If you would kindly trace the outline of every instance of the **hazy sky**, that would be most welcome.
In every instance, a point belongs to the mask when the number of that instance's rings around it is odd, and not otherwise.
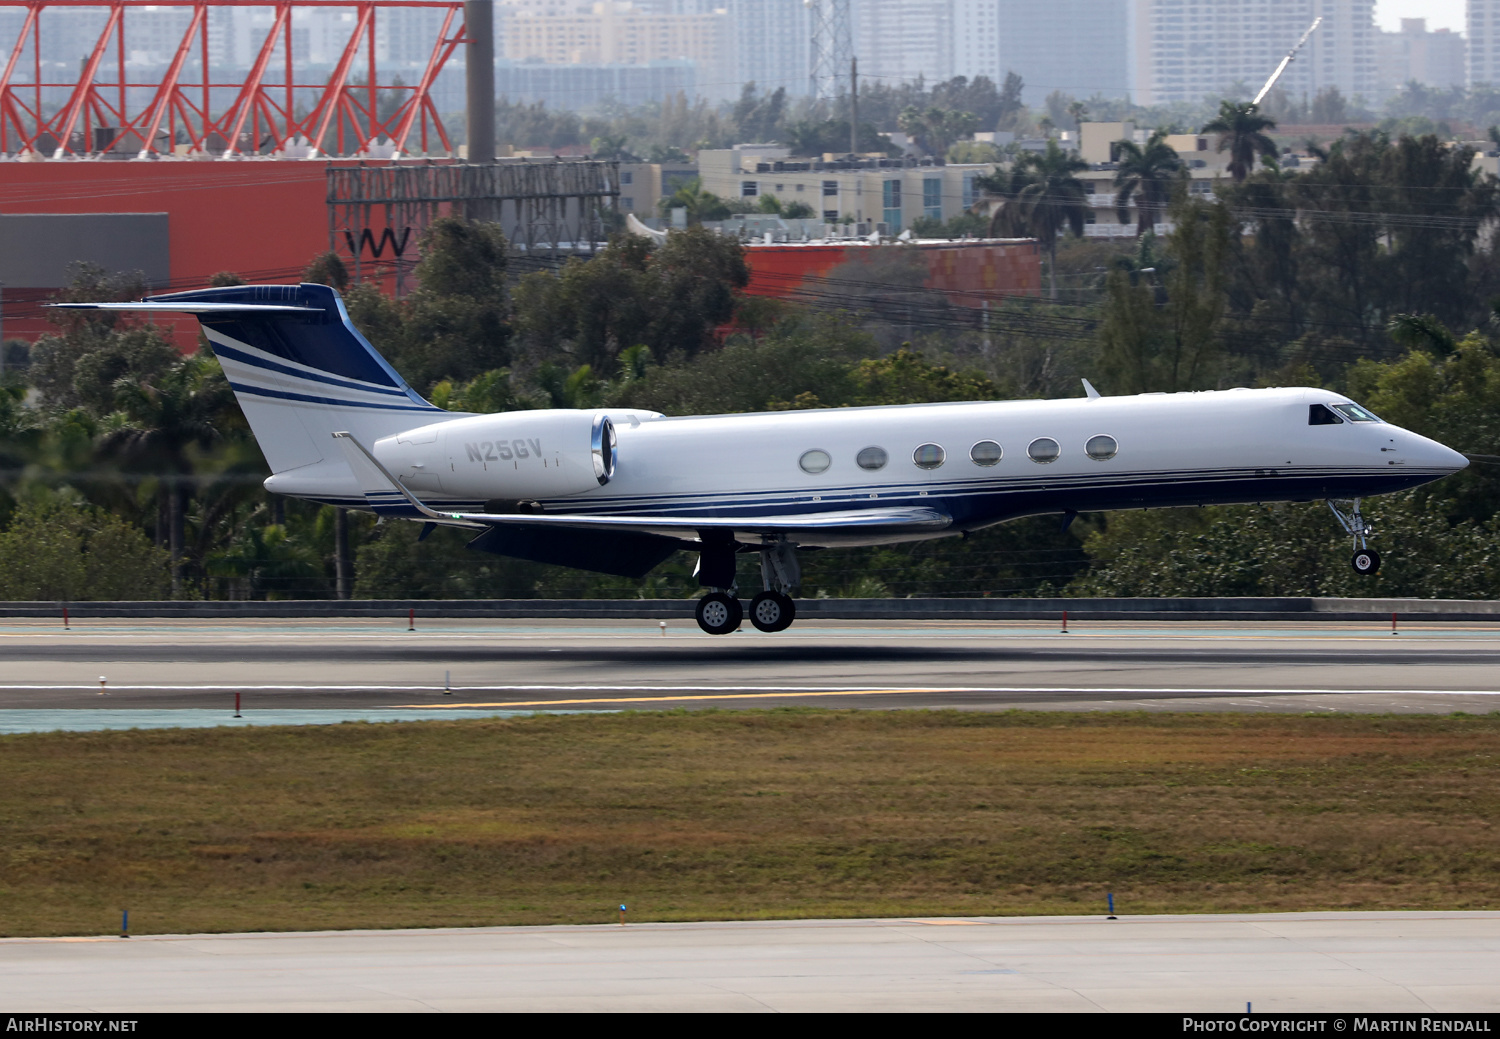
[[[1395,31],[1399,29],[1401,18],[1426,17],[1428,30],[1448,28],[1460,33],[1464,30],[1465,0],[1376,0],[1375,17],[1380,28],[1387,31]]]

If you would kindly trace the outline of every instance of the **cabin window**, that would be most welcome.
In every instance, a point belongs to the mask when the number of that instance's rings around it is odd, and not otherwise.
[[[1111,459],[1116,455],[1118,448],[1117,442],[1111,435],[1097,435],[1092,437],[1086,442],[1085,449],[1089,458],[1098,461],[1103,461]]]
[[[1314,404],[1309,406],[1309,425],[1342,424],[1343,420],[1326,406],[1321,404]]]
[[[1003,455],[1002,446],[993,441],[985,440],[977,443],[970,449],[970,456],[974,464],[987,467],[996,465],[1001,459]]]
[[[825,472],[831,466],[831,457],[829,453],[822,450],[814,449],[804,453],[799,460],[799,465],[802,470],[810,474],[819,474]]]
[[[881,469],[887,464],[888,456],[884,449],[877,446],[872,446],[861,450],[858,454],[856,460],[859,467],[865,470],[873,471]]]
[[[913,454],[913,460],[917,467],[926,470],[933,470],[943,465],[946,456],[945,451],[941,446],[933,443],[927,443],[916,448]]]
[[[1359,405],[1350,403],[1332,405],[1332,409],[1352,422],[1372,422],[1377,423],[1382,421],[1375,415]]]
[[[1060,447],[1057,441],[1051,438],[1043,437],[1031,442],[1027,450],[1028,456],[1034,461],[1040,463],[1049,463],[1055,461],[1060,455]]]

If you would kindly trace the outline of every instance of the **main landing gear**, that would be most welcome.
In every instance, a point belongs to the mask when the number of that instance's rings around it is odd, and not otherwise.
[[[745,613],[736,594],[734,561],[738,546],[727,532],[707,532],[703,538],[697,575],[707,592],[697,603],[696,620],[702,630],[713,635],[729,634],[740,628]],[[766,535],[762,538],[761,567],[764,590],[751,600],[749,612],[751,622],[758,630],[769,633],[786,630],[795,620],[795,604],[791,594],[800,583],[800,571],[794,547],[782,537]]]
[[[800,584],[800,568],[794,547],[783,536],[762,536],[760,565],[764,590],[752,600],[750,613],[752,624],[762,632],[773,633],[788,629],[795,619],[796,609],[791,594]]]
[[[1372,575],[1378,571],[1381,560],[1379,553],[1367,546],[1367,537],[1373,534],[1373,528],[1363,517],[1360,511],[1360,498],[1348,500],[1328,500],[1327,504],[1344,530],[1354,538],[1357,547],[1351,559],[1352,568],[1361,575]]]

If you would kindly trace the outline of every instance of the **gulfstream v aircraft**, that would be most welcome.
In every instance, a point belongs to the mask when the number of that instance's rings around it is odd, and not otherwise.
[[[150,297],[142,302],[65,307],[195,313],[222,365],[272,470],[267,489],[302,499],[476,532],[470,547],[513,557],[638,578],[681,548],[699,553],[697,623],[712,635],[735,631],[743,618],[735,582],[737,553],[758,552],[764,589],[750,603],[751,622],[762,631],[783,630],[794,620],[793,591],[800,583],[796,549],[873,545],[960,535],[1017,517],[1093,511],[1252,502],[1325,500],[1355,543],[1354,569],[1372,574],[1380,564],[1358,505],[1362,497],[1409,488],[1461,470],[1468,462],[1455,450],[1385,422],[1336,392],[1301,387],[1103,397],[1086,384],[1087,398],[932,404],[677,418],[631,409],[551,410],[469,415],[440,410],[418,396],[352,325],[338,293],[322,285],[229,286]]]

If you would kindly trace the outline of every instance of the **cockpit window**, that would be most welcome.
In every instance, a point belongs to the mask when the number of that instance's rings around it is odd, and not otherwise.
[[[1334,410],[1352,422],[1373,422],[1377,423],[1382,421],[1372,413],[1357,404],[1349,403],[1330,405]]]
[[[1314,404],[1309,406],[1309,425],[1342,424],[1343,420],[1326,406],[1322,404]]]

